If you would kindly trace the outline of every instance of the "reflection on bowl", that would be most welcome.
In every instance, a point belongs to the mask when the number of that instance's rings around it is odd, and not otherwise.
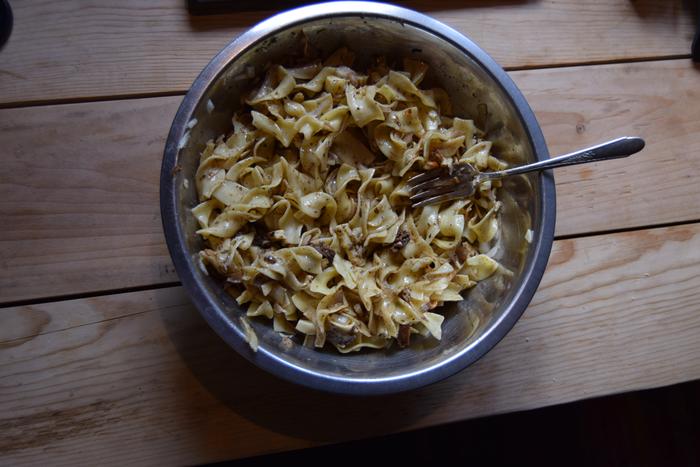
[[[357,55],[356,69],[362,70],[377,55],[400,58],[411,56],[429,63],[432,83],[445,89],[451,97],[455,115],[479,118],[499,157],[513,165],[548,158],[545,143],[533,113],[509,77],[488,55],[459,33],[424,15],[399,7],[367,2],[335,2],[296,9],[268,19],[233,41],[207,65],[183,100],[167,139],[161,175],[161,211],[168,247],[183,285],[202,315],[227,343],[255,364],[285,379],[318,389],[341,393],[374,394],[397,392],[429,384],[465,368],[491,349],[512,327],[527,306],[543,274],[552,244],[555,215],[554,183],[549,173],[507,178],[501,190],[500,232],[494,257],[513,274],[496,274],[465,294],[466,299],[442,310],[446,317],[441,340],[420,339],[406,349],[391,348],[383,351],[365,351],[342,355],[331,349],[319,350],[292,343],[275,332],[267,322],[252,322],[261,346],[256,354],[249,349],[239,318],[244,312],[216,279],[203,273],[196,258],[204,243],[194,232],[199,228],[189,210],[198,202],[193,180],[200,152],[207,141],[229,131],[232,114],[240,108],[241,96],[251,88],[253,77],[261,75],[269,63],[283,63],[286,56],[296,54],[301,34],[325,56],[342,46],[351,47]],[[524,239],[528,229],[534,231],[530,243]]]

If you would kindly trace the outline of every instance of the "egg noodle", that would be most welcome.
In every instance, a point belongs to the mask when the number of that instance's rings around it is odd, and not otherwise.
[[[380,58],[364,75],[351,68],[354,56],[348,49],[340,49],[325,61],[294,68],[271,66],[259,87],[245,99],[245,109],[233,116],[233,133],[208,142],[201,154],[195,180],[200,203],[193,210],[207,247],[199,255],[203,268],[221,277],[239,304],[248,304],[247,316],[271,319],[275,330],[287,334],[302,333],[306,344],[322,348],[327,341],[344,354],[364,347],[385,348],[396,339],[401,347],[409,345],[412,333],[440,339],[443,316],[435,309],[445,302],[462,300],[461,292],[493,274],[500,265],[486,254],[498,230],[497,182],[484,182],[471,198],[413,209],[409,204],[408,178],[431,168],[467,161],[479,170],[502,170],[506,164],[490,155],[491,145],[472,121],[452,116],[450,101],[444,89],[419,89],[429,67],[421,61],[404,59],[402,71],[394,71]]]

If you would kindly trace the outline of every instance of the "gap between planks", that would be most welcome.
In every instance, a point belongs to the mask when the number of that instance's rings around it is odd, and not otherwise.
[[[85,96],[70,98],[64,98],[7,102],[0,102],[0,109],[12,109],[34,107],[64,105],[80,103],[103,102],[176,96],[184,96],[189,89],[171,91],[108,95]],[[686,60],[692,58],[690,54],[632,58],[577,62],[523,66],[504,67],[503,69],[510,74],[511,72],[541,70],[561,68],[572,68],[594,66],[614,65],[676,60]]]
[[[8,102],[35,101],[103,95],[141,95],[145,93],[185,90],[213,55],[253,24],[270,16],[270,12],[240,12],[232,14],[194,17],[189,15],[183,0],[123,1],[111,4],[73,0],[58,2],[15,2],[15,28],[2,52],[3,60],[0,70],[0,100]],[[473,2],[411,0],[401,4],[418,11],[422,10],[472,39],[503,66],[511,68],[529,68],[544,65],[687,55],[695,30],[695,13],[693,6],[682,0],[657,1],[653,0],[589,0]]]

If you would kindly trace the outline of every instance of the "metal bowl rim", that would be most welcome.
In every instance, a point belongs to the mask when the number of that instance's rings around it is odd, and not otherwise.
[[[173,174],[179,154],[178,145],[197,106],[205,94],[231,62],[251,47],[283,30],[308,22],[335,17],[383,18],[419,28],[451,44],[469,56],[488,73],[511,101],[525,130],[538,160],[544,160],[550,157],[540,127],[526,100],[506,72],[485,52],[471,40],[457,31],[430,17],[409,9],[377,2],[351,1],[347,2],[331,2],[302,7],[280,13],[261,22],[231,42],[214,57],[198,76],[183,99],[171,126],[166,142],[161,170],[160,185],[161,218],[168,248],[176,270],[188,295],[207,322],[222,339],[253,364],[283,379],[315,389],[329,392],[356,395],[376,395],[400,392],[431,384],[454,374],[475,362],[490,350],[510,331],[530,302],[543,275],[553,243],[556,209],[554,179],[550,172],[541,173],[538,179],[541,196],[538,208],[541,215],[541,228],[535,231],[529,255],[532,260],[526,264],[517,290],[499,319],[490,325],[474,343],[448,358],[421,370],[389,377],[367,378],[338,377],[320,373],[294,364],[273,354],[261,346],[258,352],[252,352],[241,331],[231,325],[230,319],[216,300],[205,292],[206,288],[199,278],[187,250],[177,214],[177,191]]]

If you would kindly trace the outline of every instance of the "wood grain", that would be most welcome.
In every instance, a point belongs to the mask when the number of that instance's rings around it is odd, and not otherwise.
[[[5,223],[0,233],[0,302],[168,283],[177,280],[162,238],[158,197],[159,170],[165,134],[180,100],[179,96],[119,101],[0,110],[0,160],[4,168],[0,173],[0,215]],[[512,72],[537,114],[553,155],[622,135],[639,135],[647,139],[647,149],[629,159],[561,169],[556,172],[558,204],[557,235],[571,235],[700,219],[700,170],[700,107],[687,104],[697,100],[700,71],[684,60],[660,62]]]
[[[621,136],[642,136],[647,144],[643,152],[624,159],[563,168],[555,172],[558,209],[556,235],[570,235],[623,228],[700,219],[700,186],[695,182],[700,176],[700,126],[700,105],[690,104],[700,102],[700,67],[685,60],[549,70],[544,72],[520,71],[511,74],[535,112],[553,156]]]
[[[0,234],[0,295],[6,300],[115,289],[177,280],[164,243],[159,211],[159,166],[166,134],[180,98],[162,98],[51,107],[39,110],[35,108],[0,111],[0,144],[3,169],[0,173],[0,214],[5,224]]]
[[[527,409],[618,392],[672,384],[700,377],[700,277],[700,224],[557,241],[545,277],[530,307],[509,335],[489,354],[470,368],[436,385],[396,396],[364,399],[319,394],[278,380],[253,367],[224,344],[190,306],[180,287],[65,302],[1,309],[0,316],[8,329],[0,340],[0,462],[13,465],[40,463],[49,458],[55,466],[82,463],[119,464],[191,464],[241,457],[377,435],[490,414]],[[82,310],[77,322],[65,323],[65,313],[72,307]],[[27,312],[44,318],[27,326]]]
[[[96,0],[78,0],[64,1],[37,0],[14,3],[15,25],[9,41],[3,50],[0,68],[0,103],[7,104],[72,99],[184,91],[214,54],[248,27],[272,14],[272,12],[240,12],[228,15],[189,17],[183,0],[126,1],[107,3]],[[405,6],[426,12],[472,38],[505,67],[532,67],[579,63],[688,55],[695,26],[693,12],[687,11],[682,0],[659,2],[652,0],[567,0],[554,2],[509,0],[468,2],[416,0],[401,2]]]

